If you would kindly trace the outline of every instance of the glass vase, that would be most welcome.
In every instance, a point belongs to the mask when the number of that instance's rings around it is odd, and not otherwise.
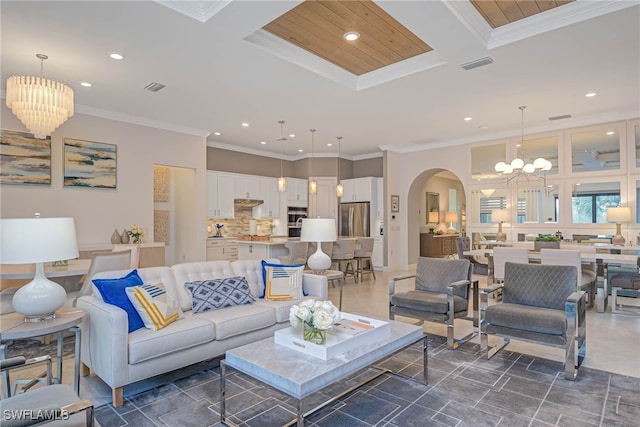
[[[304,323],[304,340],[320,345],[324,345],[326,342],[326,330],[317,329],[311,325]]]

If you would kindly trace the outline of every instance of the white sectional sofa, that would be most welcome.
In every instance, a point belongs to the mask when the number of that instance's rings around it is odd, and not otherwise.
[[[82,332],[81,355],[84,375],[90,369],[112,388],[113,404],[118,407],[123,404],[123,386],[202,361],[223,356],[226,350],[272,336],[276,330],[289,326],[289,307],[301,300],[267,301],[258,298],[264,289],[261,261],[216,261],[179,264],[169,267],[138,268],[138,274],[145,282],[159,280],[166,286],[167,293],[178,300],[184,313],[184,317],[157,331],[144,328],[128,333],[127,314],[123,309],[105,302],[93,295],[79,298],[77,305],[88,313],[81,325]],[[244,275],[257,302],[251,304],[224,308],[194,315],[191,310],[191,294],[184,287],[184,282],[226,278]],[[328,299],[327,277],[304,273],[303,288],[308,298]],[[93,278],[113,279],[125,276],[131,269],[98,273]],[[278,263],[277,259],[268,261]]]

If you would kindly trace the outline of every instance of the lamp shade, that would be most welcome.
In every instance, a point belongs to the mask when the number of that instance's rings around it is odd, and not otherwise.
[[[428,215],[428,222],[431,223],[435,223],[439,222],[439,213],[437,212],[429,212]]]
[[[303,218],[301,226],[301,241],[312,242],[320,242],[337,241],[337,233],[335,221],[334,219],[317,218]]]
[[[0,264],[23,264],[73,259],[79,256],[74,222],[74,218],[12,218],[8,219],[0,219]]]
[[[450,223],[455,222],[453,223],[458,222],[458,216],[457,212],[453,211],[449,211],[445,213],[445,222],[449,222]]]
[[[631,211],[629,207],[611,207],[607,208],[607,212],[606,217],[607,222],[624,223],[630,222],[631,218]]]
[[[508,222],[510,219],[510,215],[509,210],[505,209],[493,209],[491,213],[491,218],[492,222]]]

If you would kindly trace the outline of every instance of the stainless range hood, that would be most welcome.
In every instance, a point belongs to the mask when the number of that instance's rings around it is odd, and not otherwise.
[[[234,199],[234,203],[236,207],[245,208],[251,208],[255,207],[264,203],[264,201],[263,200],[253,199]]]

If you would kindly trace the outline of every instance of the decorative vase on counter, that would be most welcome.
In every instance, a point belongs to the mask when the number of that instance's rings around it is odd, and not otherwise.
[[[124,244],[128,244],[130,241],[130,237],[126,229],[123,229],[123,231],[121,235],[121,243]]]
[[[120,244],[121,242],[121,236],[118,232],[116,228],[111,236],[111,243],[114,244]]]

